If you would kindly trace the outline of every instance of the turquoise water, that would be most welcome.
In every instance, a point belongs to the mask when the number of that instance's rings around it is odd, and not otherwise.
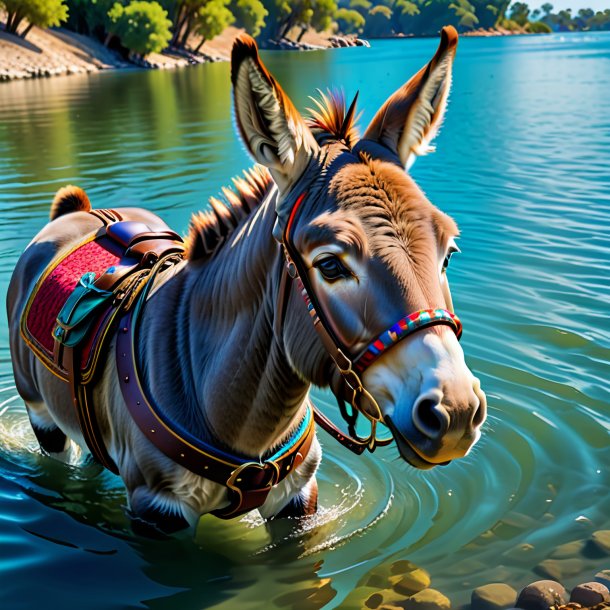
[[[324,437],[320,514],[299,530],[289,523],[271,534],[255,517],[228,524],[207,516],[201,523],[196,541],[153,542],[133,537],[123,512],[124,498],[119,480],[93,466],[70,467],[40,455],[12,381],[4,310],[0,332],[0,602],[5,609],[56,608],[333,608],[374,568],[405,558],[430,572],[433,584],[457,606],[468,602],[472,587],[498,580],[519,587],[540,577],[534,570],[560,544],[588,538],[596,530],[610,528],[610,402],[608,393],[610,332],[610,34],[573,34],[460,41],[449,110],[434,155],[419,160],[411,171],[430,199],[460,223],[462,255],[453,259],[450,271],[455,306],[465,325],[463,344],[469,363],[482,380],[491,407],[483,438],[469,457],[444,468],[421,474],[398,460],[392,447],[357,458]],[[250,163],[232,129],[228,64],[213,64],[172,72],[124,72],[0,85],[0,293],[4,295],[17,256],[46,221],[53,193],[66,182],[84,186],[97,208],[137,204],[157,212],[176,229],[185,231],[190,214]],[[301,110],[316,88],[342,84],[349,98],[359,89],[364,125],[387,95],[414,73],[435,51],[435,40],[375,41],[372,47],[319,52],[265,54],[265,60]],[[565,585],[590,580],[598,569],[610,567],[610,559],[590,553],[561,568]]]

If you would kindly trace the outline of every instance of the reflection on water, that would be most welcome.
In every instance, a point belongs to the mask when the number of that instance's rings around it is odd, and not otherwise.
[[[610,108],[609,35],[583,34],[461,41],[456,64],[453,95],[436,154],[418,161],[413,173],[432,201],[459,221],[463,254],[453,260],[450,271],[456,307],[465,324],[464,350],[488,393],[490,412],[483,438],[468,458],[424,475],[399,462],[392,447],[358,458],[322,436],[325,454],[320,476],[321,512],[301,525],[289,521],[268,526],[252,515],[234,523],[205,517],[195,540],[149,541],[132,537],[124,511],[121,481],[87,461],[67,466],[40,455],[12,380],[5,323],[0,333],[0,599],[8,609],[31,608],[43,600],[48,607],[127,608],[334,608],[371,572],[406,558],[430,572],[433,584],[457,605],[467,601],[472,587],[499,579],[517,587],[535,579],[532,570],[560,544],[587,538],[595,530],[610,527],[608,365],[610,350],[610,249]],[[51,198],[59,186],[72,182],[85,187],[96,207],[141,205],[157,212],[175,228],[185,231],[190,213],[250,163],[233,133],[230,115],[229,69],[225,63],[172,72],[132,72],[3,84],[0,89],[0,292],[4,295],[17,256],[47,218]],[[349,98],[358,89],[367,120],[384,99],[428,58],[437,43],[432,40],[378,41],[373,47],[301,54],[267,54],[268,64],[301,109],[314,89],[342,83]],[[608,564],[607,558],[582,555],[564,581],[569,586]],[[326,393],[315,392],[330,414],[334,408]]]

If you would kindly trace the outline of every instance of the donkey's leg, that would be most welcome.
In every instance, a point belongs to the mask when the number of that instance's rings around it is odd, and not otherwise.
[[[308,485],[289,501],[288,504],[277,513],[274,518],[299,518],[314,514],[316,513],[318,501],[318,487],[316,478],[313,476]]]
[[[42,450],[45,453],[61,459],[67,458],[71,443],[67,437],[56,424],[44,402],[26,401],[26,407],[31,426]]]
[[[129,514],[133,531],[137,534],[152,538],[161,538],[187,530],[191,527],[193,534],[197,519],[178,499],[175,495],[169,492],[154,492],[144,484],[128,491],[130,508]]]

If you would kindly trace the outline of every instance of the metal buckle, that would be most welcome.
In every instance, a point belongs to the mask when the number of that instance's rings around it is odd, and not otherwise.
[[[370,421],[376,423],[384,420],[380,408],[377,402],[371,394],[365,388],[358,374],[352,368],[351,360],[347,369],[342,369],[339,367],[340,372],[346,384],[352,392],[351,404]],[[360,395],[364,396],[369,403],[374,407],[375,413],[370,413],[359,404],[358,397]]]
[[[234,507],[232,511],[223,515],[223,518],[229,517],[234,514],[240,512],[244,499],[244,493],[259,492],[269,492],[278,481],[280,476],[279,469],[276,463],[270,461],[265,463],[247,462],[234,469],[225,485],[232,493],[237,494],[238,502],[231,502],[229,508]],[[274,469],[271,471],[272,477],[264,487],[252,489],[243,489],[238,485],[243,481],[241,476],[247,469],[257,469],[264,472],[267,464],[272,465]]]
[[[273,462],[257,463],[259,462],[247,462],[234,469],[226,484],[226,486],[235,491],[241,491],[241,488],[235,484],[243,481],[240,476],[245,471],[249,469],[265,471],[268,463],[273,466],[274,470],[271,471],[273,475],[268,484],[258,489],[259,490],[269,489],[277,483],[280,475],[278,466]],[[251,491],[257,491],[255,489]]]

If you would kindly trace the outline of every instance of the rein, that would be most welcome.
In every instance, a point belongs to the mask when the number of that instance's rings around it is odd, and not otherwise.
[[[349,413],[342,397],[337,397],[341,413],[348,425],[349,435],[345,434],[315,406],[314,409],[315,421],[332,436],[351,451],[360,455],[366,448],[372,452],[378,447],[390,444],[394,438],[379,439],[376,433],[377,423],[384,423],[384,418],[378,403],[364,385],[361,376],[382,354],[401,341],[422,329],[437,325],[448,325],[460,340],[463,325],[454,313],[445,309],[427,309],[414,312],[403,317],[380,335],[360,353],[352,357],[348,347],[341,344],[334,334],[327,314],[321,306],[309,281],[305,265],[292,239],[295,220],[307,195],[306,191],[299,195],[291,210],[282,237],[284,260],[278,307],[276,311],[278,326],[282,326],[291,279],[296,282],[320,340],[340,373],[343,385],[341,395],[346,396],[353,410]],[[359,437],[355,429],[359,413],[370,423],[370,434],[366,437]]]

